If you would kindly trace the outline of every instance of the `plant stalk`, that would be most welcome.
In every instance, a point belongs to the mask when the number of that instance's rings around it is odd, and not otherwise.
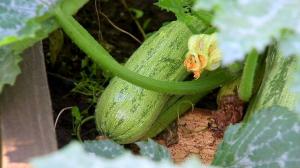
[[[157,119],[149,130],[147,131],[146,135],[144,135],[143,139],[146,138],[150,138],[154,137],[167,128],[171,123],[177,119],[195,104],[202,98],[210,92],[211,91],[207,91],[196,95],[188,95],[184,96],[181,98],[171,106],[164,111],[159,115]]]
[[[104,70],[108,70],[113,74],[125,80],[143,88],[159,92],[173,94],[195,94],[204,92],[210,88],[212,83],[216,83],[220,84],[234,77],[234,75],[227,70],[222,70],[214,72],[209,77],[205,82],[202,80],[187,81],[181,82],[169,81],[165,81],[157,80],[143,76],[126,68],[118,63],[88,32],[70,15],[68,15],[62,11],[58,6],[55,10],[55,16],[58,22],[67,35],[71,38],[76,45],[80,48],[94,61]]]
[[[248,102],[252,95],[253,91],[254,80],[256,71],[257,64],[259,56],[256,50],[252,50],[247,56],[240,84],[238,90],[239,98],[245,102]]]

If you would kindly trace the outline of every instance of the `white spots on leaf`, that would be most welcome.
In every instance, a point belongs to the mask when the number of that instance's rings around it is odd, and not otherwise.
[[[258,146],[250,144],[248,147],[249,154],[250,153],[254,153],[252,152],[258,149]]]
[[[169,152],[168,152],[166,148],[154,142],[153,140],[149,139],[148,140],[148,141],[139,142],[135,143],[139,146],[140,150],[140,153],[142,156],[146,156],[152,159],[153,160],[157,161],[164,160],[169,160],[170,158]]]
[[[219,150],[224,152],[216,155],[217,158],[222,158],[217,165],[225,167],[271,167],[275,165],[279,167],[286,167],[288,163],[294,165],[300,165],[300,159],[295,156],[296,154],[300,152],[300,127],[298,114],[290,111],[287,108],[277,107],[268,108],[259,112],[255,113],[251,121],[249,121],[247,125],[243,125],[238,131],[233,131],[231,135],[224,135],[230,139],[223,139],[226,144],[221,146],[227,148]],[[233,141],[237,139],[239,140],[233,144],[227,143]],[[254,154],[259,154],[260,157]]]
[[[289,154],[285,153],[284,154],[283,153],[279,159],[277,159],[277,161],[278,165],[282,168],[285,168],[287,166],[285,164],[288,160],[288,155]]]
[[[279,115],[278,118],[280,120],[288,120],[288,118],[282,115]]]
[[[152,153],[150,153],[147,155],[151,158],[154,158],[156,156]]]
[[[233,145],[238,141],[236,140],[231,140],[227,142],[229,145]]]
[[[272,122],[274,122],[278,120],[284,120],[285,118],[284,117],[280,115],[281,116],[275,116],[272,118]]]
[[[241,5],[246,5],[252,2],[251,1],[251,0],[240,0],[237,2]]]
[[[298,123],[295,123],[292,128],[292,130],[296,132],[296,133],[300,133],[300,127]]]
[[[276,136],[274,137],[277,139],[282,140],[283,138],[281,132],[277,132]]]
[[[254,17],[253,16],[249,16],[249,20],[251,25],[257,30],[256,28],[264,27],[265,26],[273,20],[274,21],[276,17],[276,16],[280,11],[284,5],[284,1],[281,2],[283,3],[274,3],[270,4],[273,6],[267,8],[269,9],[264,11],[268,11],[268,13],[266,13],[262,16]]]
[[[246,157],[244,158],[242,158],[239,162],[240,164],[238,165],[245,167],[251,167],[255,165],[255,161],[254,163],[250,158]]]
[[[280,160],[282,160],[287,161],[288,159],[288,153],[286,152],[284,153],[283,153],[279,159]]]

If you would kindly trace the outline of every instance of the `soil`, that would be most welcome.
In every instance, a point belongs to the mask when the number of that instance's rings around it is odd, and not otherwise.
[[[168,145],[169,141],[161,138],[160,136],[156,141],[167,146],[175,162],[179,163],[183,161],[187,158],[193,155],[197,156],[204,164],[210,164],[214,157],[215,152],[219,143],[221,142],[222,138],[214,136],[214,131],[210,130],[208,126],[211,118],[212,118],[214,112],[204,109],[195,109],[186,113],[178,119],[177,124],[177,133],[172,133],[177,135],[177,142]]]
[[[241,100],[239,98],[236,93],[236,95],[230,95],[224,96],[221,98],[219,108],[212,116],[209,123],[209,129],[213,131],[214,132],[214,136],[217,137],[222,138],[227,127],[231,124],[237,123],[241,121],[243,119],[244,113],[244,105],[245,103]]]

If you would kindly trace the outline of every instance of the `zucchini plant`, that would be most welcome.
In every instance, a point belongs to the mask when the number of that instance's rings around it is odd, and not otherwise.
[[[291,76],[299,77],[299,59],[295,58],[300,52],[300,32],[299,27],[300,13],[297,8],[300,4],[298,0],[279,0],[275,2],[271,0],[261,1],[257,0],[251,1],[236,0],[228,2],[221,1],[193,0],[160,0],[157,4],[162,8],[175,13],[177,20],[165,26],[145,41],[124,66],[119,64],[72,16],[88,0],[53,0],[49,1],[29,0],[25,2],[21,0],[0,2],[0,93],[4,85],[14,83],[16,75],[20,73],[18,65],[21,59],[19,55],[24,50],[45,37],[56,28],[61,27],[74,43],[105,71],[109,71],[116,76],[111,82],[99,101],[96,111],[96,120],[98,127],[104,134],[120,143],[130,143],[142,138],[153,137],[186,110],[191,103],[195,103],[205,94],[227,82],[235,80],[242,66],[243,71],[238,91],[240,98],[245,102],[250,101],[244,122],[229,127],[213,161],[213,166],[228,167],[297,167],[300,163],[300,122],[299,111],[296,107],[299,102],[296,94],[288,89],[293,88],[298,91],[297,80],[290,81]],[[73,166],[73,164],[65,165],[52,161],[59,157],[68,158],[71,152],[72,158],[77,160],[82,157],[84,162],[79,163],[81,167],[101,166],[116,167],[126,164],[128,160],[132,163],[148,164],[154,167],[164,166],[175,167],[170,161],[153,162],[148,160],[135,157],[130,154],[114,161],[94,157],[92,164],[81,147],[75,145],[64,153],[53,156],[53,160],[47,158],[42,162],[34,162],[35,167],[62,167]],[[186,74],[183,64],[192,72],[197,80],[184,81]],[[269,48],[265,59],[263,51],[271,42],[277,44]],[[243,61],[246,54],[244,67],[240,63],[228,65],[238,60]],[[29,9],[26,14],[22,13],[23,8]],[[185,163],[194,167],[198,166],[193,163]],[[215,70],[220,64],[222,59],[222,67]],[[191,36],[192,41],[190,46],[188,40]],[[266,66],[259,66],[265,62]],[[205,70],[213,70],[211,73]]]
[[[150,128],[170,98],[170,95],[157,92],[150,91],[127,82],[119,78],[114,78],[105,90],[98,103],[96,111],[96,122],[99,129],[106,136],[120,143],[130,143],[135,141],[142,137]],[[179,21],[175,21],[163,27],[149,38],[143,44],[130,58],[124,66],[143,75],[157,79],[175,81],[182,80],[188,75],[183,65],[183,61],[186,53],[188,40],[192,33],[185,24]],[[208,92],[234,77],[229,71],[224,70],[220,70],[207,75],[206,77],[201,78],[201,85],[203,89],[202,94]],[[203,51],[206,57],[202,59],[207,61],[206,66],[210,67],[213,64],[220,64],[220,59],[209,61],[215,58],[220,58],[220,54],[213,51],[208,52],[215,43],[215,39],[213,35],[202,35],[196,42],[192,36],[190,46],[199,45],[200,41],[204,44]],[[192,49],[196,47],[189,47],[190,49],[187,55],[187,59],[190,59],[191,53],[197,56],[191,56],[199,58],[197,53]],[[197,69],[197,75],[200,75],[200,69]]]

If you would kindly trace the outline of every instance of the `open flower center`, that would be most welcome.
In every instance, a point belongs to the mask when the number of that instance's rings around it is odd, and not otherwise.
[[[216,69],[220,66],[221,62],[221,55],[220,50],[217,46],[216,34],[209,35],[205,34],[197,34],[199,35],[194,35],[189,38],[188,45],[188,49],[189,49],[188,53],[187,53],[184,61],[184,65],[189,72],[193,72],[195,80],[196,79],[198,79],[201,75],[202,71],[206,70],[211,71],[215,70]]]
[[[198,79],[200,77],[201,73],[207,64],[207,61],[205,57],[201,55],[194,56],[196,55],[190,54],[188,53],[184,62],[184,65],[188,71],[193,72],[195,80],[196,79]]]

